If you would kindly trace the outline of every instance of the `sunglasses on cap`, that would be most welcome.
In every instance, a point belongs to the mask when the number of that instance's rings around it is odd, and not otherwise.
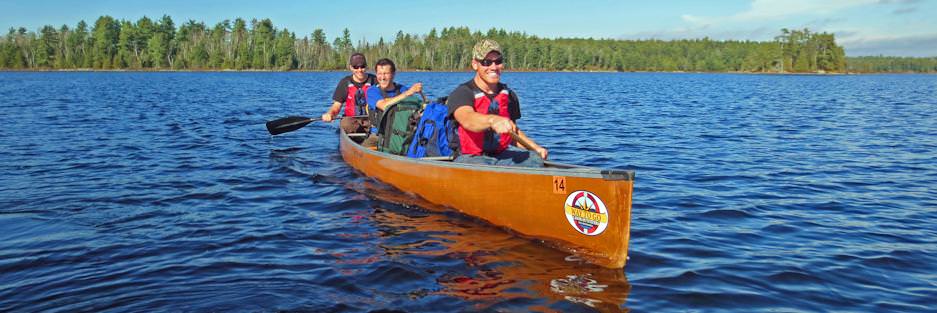
[[[492,64],[499,65],[503,64],[504,61],[502,56],[498,58],[493,60],[489,59],[485,59],[479,60],[478,61],[481,65],[487,67],[487,66],[491,66]]]
[[[367,68],[367,64],[362,64],[364,65],[352,65],[351,67],[354,69],[363,69]]]

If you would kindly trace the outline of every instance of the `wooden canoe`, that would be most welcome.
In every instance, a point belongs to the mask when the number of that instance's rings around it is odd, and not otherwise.
[[[622,268],[626,264],[629,237],[634,171],[608,170],[548,162],[545,168],[531,168],[464,164],[447,161],[409,158],[376,151],[360,145],[351,139],[344,131],[340,131],[340,151],[345,162],[362,173],[406,192],[414,194],[432,203],[452,208],[458,211],[509,229],[522,235],[542,240],[572,253],[591,263],[610,268]]]

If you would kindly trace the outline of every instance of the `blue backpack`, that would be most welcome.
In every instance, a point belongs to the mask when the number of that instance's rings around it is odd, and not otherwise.
[[[448,108],[445,102],[446,98],[442,98],[427,104],[423,110],[421,117],[417,125],[415,133],[412,141],[407,152],[408,157],[416,158],[438,156],[448,156],[452,155],[452,150],[449,145],[449,137],[454,135],[455,128],[451,119],[448,115]]]

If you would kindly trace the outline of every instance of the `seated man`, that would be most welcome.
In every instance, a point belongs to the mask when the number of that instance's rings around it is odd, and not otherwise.
[[[376,76],[366,72],[367,68],[367,62],[365,56],[360,53],[354,53],[349,57],[348,67],[352,74],[341,79],[335,89],[333,96],[333,102],[329,109],[321,116],[322,121],[327,122],[331,122],[338,113],[343,112],[344,116],[340,123],[340,127],[347,133],[361,133],[366,132],[369,126],[368,120],[363,118],[353,118],[356,116],[366,116],[367,112],[366,93],[376,82]],[[341,109],[344,104],[344,110]]]
[[[511,165],[533,167],[542,167],[549,151],[532,141],[514,124],[521,116],[519,101],[515,93],[504,84],[500,83],[500,77],[503,67],[503,58],[499,44],[493,40],[485,39],[474,46],[472,65],[475,75],[473,79],[457,87],[448,97],[449,114],[455,119],[458,129],[456,138],[450,138],[450,145],[457,148],[458,155],[454,161],[465,163],[497,165]],[[520,141],[528,144],[530,151],[524,150],[514,146],[514,134]]]
[[[406,98],[422,91],[422,84],[418,82],[409,87],[394,82],[396,67],[394,63],[390,59],[384,58],[377,61],[375,68],[376,78],[379,88],[372,88],[368,90],[367,101],[370,110],[378,109],[382,111],[388,106],[397,103]]]
[[[376,134],[377,130],[373,127],[379,127],[378,120],[388,106],[398,103],[404,99],[422,91],[422,84],[418,82],[409,87],[394,82],[396,67],[394,63],[390,59],[384,58],[377,61],[375,65],[376,80],[378,85],[374,88],[370,88],[366,95],[368,107],[371,113],[372,134]],[[366,146],[373,146],[377,144],[379,140],[376,136],[372,135],[363,143]]]

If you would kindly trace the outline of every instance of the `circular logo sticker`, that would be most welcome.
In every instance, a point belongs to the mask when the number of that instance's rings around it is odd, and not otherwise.
[[[600,198],[594,194],[588,191],[575,191],[566,198],[564,209],[567,219],[574,229],[585,235],[593,236],[601,234],[607,227],[609,218],[607,208]]]

